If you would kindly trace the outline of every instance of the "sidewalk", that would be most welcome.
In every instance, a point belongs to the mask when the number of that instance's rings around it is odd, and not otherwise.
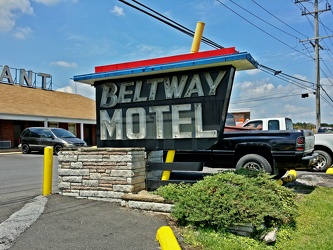
[[[9,148],[7,149],[0,149],[0,154],[5,153],[21,153],[21,149],[19,148]]]
[[[155,250],[159,249],[159,244],[156,240],[156,232],[161,226],[168,225],[166,218],[161,215],[135,210],[125,208],[115,203],[68,197],[55,194],[47,197],[47,202],[44,211],[34,223],[11,243],[10,249],[14,250],[41,249],[90,249],[139,250]]]

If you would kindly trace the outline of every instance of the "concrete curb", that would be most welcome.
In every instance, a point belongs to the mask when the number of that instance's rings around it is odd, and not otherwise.
[[[9,155],[16,154],[22,154],[22,152],[0,152],[0,155],[8,155],[11,154]]]
[[[35,222],[44,210],[47,202],[47,198],[43,196],[37,196],[33,201],[26,204],[23,208],[18,211],[14,213],[5,221],[0,224],[0,250],[8,249],[12,246],[15,239]]]
[[[0,155],[15,154],[22,154],[22,150],[19,148],[7,148],[5,149],[0,149]]]

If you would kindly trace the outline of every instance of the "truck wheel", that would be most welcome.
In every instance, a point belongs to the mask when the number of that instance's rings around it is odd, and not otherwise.
[[[317,161],[312,167],[313,167],[312,170],[317,172],[322,171],[326,171],[332,164],[332,159],[330,155],[326,152],[322,150],[316,150],[313,152],[318,154]]]
[[[253,170],[264,171],[268,173],[272,173],[272,169],[270,163],[263,157],[259,155],[255,154],[249,154],[240,158],[236,165],[236,170],[241,168],[245,168],[251,170]]]

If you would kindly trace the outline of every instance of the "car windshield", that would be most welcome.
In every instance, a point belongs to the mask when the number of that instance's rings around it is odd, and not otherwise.
[[[64,129],[51,129],[52,132],[59,138],[74,138],[77,136],[75,136],[70,132]]]

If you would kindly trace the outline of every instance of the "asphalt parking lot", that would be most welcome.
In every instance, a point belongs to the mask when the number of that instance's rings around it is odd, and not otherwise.
[[[63,196],[57,194],[57,160],[54,156],[53,194],[47,197],[41,198],[41,181],[43,154],[23,155],[14,151],[12,154],[1,155],[0,168],[0,207],[2,212],[0,216],[0,249],[43,249],[47,248],[54,249],[89,249],[93,248],[102,249],[159,249],[159,245],[156,239],[156,232],[161,226],[168,225],[168,219],[164,216],[146,212],[126,209],[118,204]],[[296,181],[288,184],[301,190],[306,186],[326,186],[333,187],[333,175],[303,171],[298,171]],[[215,173],[224,169],[214,169],[204,168],[205,172]],[[27,205],[31,205],[25,213],[17,213]],[[9,226],[11,221],[22,223],[26,228],[16,224]],[[40,211],[36,219],[32,218],[36,211]],[[39,197],[37,203],[34,197]],[[13,218],[9,222],[8,218]]]

